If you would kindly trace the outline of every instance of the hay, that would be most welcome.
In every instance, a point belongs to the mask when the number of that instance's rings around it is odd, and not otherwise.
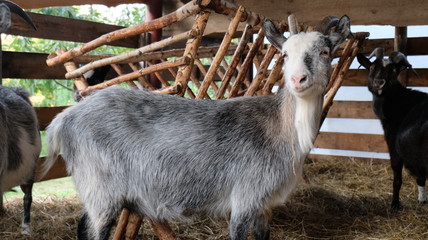
[[[392,174],[387,160],[381,164],[375,164],[351,160],[342,160],[330,159],[328,160],[309,160],[305,166],[311,183],[301,185],[288,203],[274,210],[271,232],[271,239],[275,240],[302,239],[330,239],[334,240],[387,239],[391,240],[400,239],[428,239],[428,205],[421,205],[417,203],[417,190],[415,181],[404,173],[403,185],[401,194],[402,210],[397,212],[390,211],[389,206],[391,198],[392,184]],[[78,218],[80,214],[81,206],[76,195],[62,199],[51,197],[34,199],[32,215],[32,233],[31,237],[19,235],[21,216],[21,199],[5,202],[6,213],[0,222],[0,239],[75,239]],[[199,240],[199,239],[218,240],[228,239],[227,220],[207,218],[190,224],[181,224],[171,223],[172,228],[180,239]],[[156,239],[148,223],[145,223],[137,239]]]

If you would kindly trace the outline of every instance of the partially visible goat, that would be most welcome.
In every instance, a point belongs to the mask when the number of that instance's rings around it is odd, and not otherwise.
[[[30,229],[29,225],[30,221],[30,211],[32,200],[32,188],[36,165],[41,148],[41,144],[36,114],[28,98],[28,93],[20,88],[11,88],[0,86],[0,191],[0,206],[3,211],[3,198],[2,193],[11,189],[12,187],[20,185],[24,194],[24,210],[22,226],[23,226],[23,233],[29,233]]]
[[[24,19],[35,31],[36,27],[29,16],[23,11],[21,7],[20,7],[16,4],[10,1],[0,1],[0,33],[4,33],[8,30],[11,25],[11,13],[14,13],[18,15]]]
[[[194,100],[143,91],[112,88],[101,90],[56,116],[48,128],[48,155],[45,168],[50,169],[60,152],[66,162],[68,172],[72,175],[81,199],[85,208],[78,227],[78,239],[107,239],[111,228],[120,210],[125,207],[141,215],[157,221],[188,220],[201,213],[220,216],[230,215],[230,236],[232,240],[245,239],[248,231],[252,229],[256,240],[269,239],[269,220],[272,207],[284,203],[301,178],[304,158],[310,150],[319,129],[324,91],[330,77],[332,57],[336,48],[350,35],[350,20],[346,15],[340,19],[332,18],[327,24],[336,28],[330,33],[324,26],[325,32],[308,32],[291,35],[288,40],[275,27],[271,21],[266,21],[264,26],[268,40],[285,55],[286,87],[275,95],[237,98],[228,100]]]
[[[374,51],[377,57],[374,63],[360,53],[357,57],[360,64],[369,70],[369,78],[368,87],[373,96],[373,109],[382,124],[391,159],[391,165],[394,174],[393,181],[393,195],[391,205],[392,209],[399,209],[400,205],[399,197],[399,193],[402,183],[402,170],[403,164],[416,179],[419,191],[418,198],[419,202],[426,202],[425,183],[428,173],[428,94],[416,90],[412,90],[405,87],[398,81],[397,77],[401,71],[411,67],[405,55],[400,52],[393,52],[389,57],[388,63],[383,58],[383,49],[378,48]]]
[[[41,149],[41,145],[37,118],[34,110],[28,98],[28,93],[21,89],[17,88],[7,88],[0,85],[0,207],[3,212],[3,192],[11,189],[12,187],[20,185],[24,195],[24,209],[22,226],[23,228],[22,233],[26,234],[30,232],[30,210],[32,202],[32,189],[36,165]],[[26,21],[31,26],[36,30],[36,28],[31,19],[19,6],[12,2],[8,1],[0,1],[0,33],[6,32],[11,24],[11,13],[16,13]]]

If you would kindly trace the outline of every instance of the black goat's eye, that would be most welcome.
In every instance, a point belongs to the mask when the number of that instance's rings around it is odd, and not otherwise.
[[[287,52],[283,52],[282,55],[282,57],[287,58],[288,56]]]

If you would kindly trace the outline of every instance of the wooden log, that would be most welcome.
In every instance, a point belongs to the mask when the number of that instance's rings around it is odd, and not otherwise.
[[[242,35],[237,48],[236,49],[231,62],[222,80],[221,86],[217,92],[215,99],[220,99],[224,98],[224,95],[228,86],[229,86],[230,81],[236,70],[237,66],[240,61],[240,59],[245,50],[247,46],[247,44],[253,32],[252,27],[252,25],[247,24]]]
[[[168,87],[172,85],[161,75],[163,74],[159,74],[161,73],[157,71],[155,72],[154,73],[158,79],[163,85],[164,87]],[[148,66],[152,66],[155,64],[151,62],[147,62]]]
[[[395,27],[394,49],[394,51],[399,51],[406,55],[407,55],[407,27]],[[397,78],[399,82],[405,86],[407,86],[408,82],[408,74],[407,69],[406,69],[399,74]]]
[[[134,240],[137,235],[140,228],[141,227],[143,218],[142,218],[136,214],[131,212],[131,213],[128,219],[128,223],[126,227],[125,240]]]
[[[155,89],[151,83],[146,79],[142,76],[141,76],[137,78],[140,84],[145,88],[151,91],[155,90]],[[130,63],[128,64],[133,71],[137,71],[139,70],[137,66],[133,63]]]
[[[154,90],[153,92],[164,94],[169,94],[171,95],[179,93],[181,91],[181,87],[178,83],[177,85],[170,86],[160,89]]]
[[[262,28],[258,31],[258,35],[255,41],[246,57],[244,61],[243,66],[236,79],[228,97],[229,98],[235,97],[238,92],[241,88],[241,85],[246,75],[246,74],[252,63],[252,61],[260,46],[263,41],[264,37],[264,32]]]
[[[160,222],[152,220],[150,220],[151,225],[159,239],[160,240],[177,240],[177,239],[171,228],[167,222]]]
[[[231,15],[235,15],[238,10],[240,6],[231,1],[216,0],[212,0],[208,6],[208,8],[213,10],[217,13],[230,16]],[[246,22],[254,26],[260,24],[263,17],[256,13],[251,11],[245,10],[241,16],[240,21],[242,22]]]
[[[206,71],[205,67],[200,60],[201,59],[196,58],[195,60],[195,64],[204,77],[205,78],[207,74],[207,69]],[[210,99],[211,99],[205,90],[205,95],[204,93],[205,98]],[[210,83],[210,84],[213,88],[214,84],[216,88],[216,86],[215,83]],[[199,87],[201,87],[201,84],[199,84]]]
[[[266,79],[267,75],[267,69],[274,56],[277,52],[277,49],[273,46],[271,45],[268,49],[268,50],[260,65],[260,68],[247,91],[244,96],[253,96],[257,90],[259,90],[261,83],[263,79]]]
[[[203,11],[196,15],[194,24],[191,31],[195,33],[186,43],[186,47],[184,52],[184,56],[186,56],[191,60],[188,64],[179,68],[177,74],[176,81],[175,79],[175,84],[180,84],[182,87],[182,92],[177,95],[183,96],[188,87],[187,86],[187,81],[189,80],[197,53],[198,49],[200,45],[201,41],[210,13],[211,12]]]
[[[263,94],[270,94],[274,85],[277,81],[281,79],[283,66],[284,64],[284,56],[280,55],[277,59],[269,75],[264,87],[263,88]]]
[[[185,32],[180,34],[179,34],[163,40],[142,47],[132,51],[124,53],[119,55],[101,59],[92,62],[87,64],[72,72],[70,72],[65,75],[68,79],[76,77],[96,68],[104,66],[115,63],[126,62],[128,59],[135,58],[145,53],[154,51],[160,49],[169,45],[175,42],[181,41],[189,37],[190,32]]]
[[[194,0],[184,5],[178,9],[174,12],[149,22],[123,29],[117,30],[101,36],[87,43],[77,47],[67,52],[47,60],[47,65],[50,66],[56,65],[67,61],[71,59],[76,56],[79,56],[96,48],[100,46],[119,39],[125,38],[147,32],[162,28],[166,26],[181,20],[190,16],[201,10],[201,7],[205,6],[209,4],[210,0]]]
[[[88,86],[88,84],[86,80],[83,76],[79,76],[77,77],[72,79],[77,89],[78,90],[80,91],[87,88]],[[67,72],[70,72],[76,70],[77,68],[76,64],[72,61],[70,61],[64,63],[64,66]],[[64,54],[65,50],[63,49],[58,49],[56,52],[56,54],[53,54],[49,55],[48,59],[50,59],[50,57],[54,57],[59,55]]]
[[[185,57],[178,59],[167,62],[161,63],[145,68],[139,70],[139,71],[131,73],[116,77],[116,78],[101,83],[93,86],[90,86],[83,90],[81,90],[80,95],[85,96],[92,92],[92,91],[102,89],[116,84],[143,76],[151,73],[154,72],[173,67],[175,67],[188,64],[190,60],[186,57]]]
[[[231,42],[232,38],[236,31],[241,18],[244,12],[244,8],[240,6],[237,11],[234,17],[230,23],[227,31],[224,36],[219,49],[214,58],[201,86],[195,98],[200,99],[206,95],[206,91],[213,81],[214,74],[216,73],[218,68],[222,61]]]
[[[125,75],[125,73],[121,67],[119,65],[115,64],[111,64],[111,66],[116,72],[119,76]],[[133,88],[138,88],[135,83],[131,80],[125,82],[129,85],[127,86],[129,86]]]
[[[126,231],[130,214],[130,212],[128,209],[124,208],[121,213],[119,219],[118,223],[117,223],[113,238],[113,240],[122,240],[122,236],[124,236]]]

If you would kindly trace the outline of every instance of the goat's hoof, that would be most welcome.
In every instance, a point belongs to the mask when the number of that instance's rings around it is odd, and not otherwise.
[[[391,203],[391,208],[393,211],[397,211],[400,210],[401,207],[399,202],[395,202]]]

